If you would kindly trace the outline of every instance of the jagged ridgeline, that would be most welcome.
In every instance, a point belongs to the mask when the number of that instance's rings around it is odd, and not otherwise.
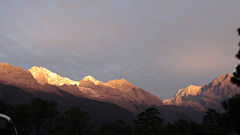
[[[219,112],[223,112],[224,111],[222,107],[222,102],[233,96],[237,93],[240,93],[240,88],[239,88],[231,83],[231,78],[233,77],[232,75],[228,73],[229,74],[223,74],[221,75],[217,78],[207,85],[203,84],[202,86],[197,86],[191,85],[184,89],[180,89],[175,96],[171,99],[163,100],[164,104],[168,105],[189,106],[190,106],[198,110],[206,111],[208,108],[212,108],[219,111]]]

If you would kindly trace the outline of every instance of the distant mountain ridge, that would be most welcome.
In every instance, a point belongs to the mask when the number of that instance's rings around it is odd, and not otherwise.
[[[239,88],[231,83],[230,80],[232,76],[232,75],[228,73],[229,74],[223,74],[221,75],[217,78],[207,85],[203,84],[202,86],[197,86],[191,85],[184,89],[180,89],[175,96],[171,99],[164,100],[163,103],[167,105],[189,106],[193,107],[197,110],[207,111],[206,110],[206,109],[211,108],[215,109],[221,112],[223,111],[221,104],[224,100],[226,100],[231,97],[236,93],[240,93],[240,88]]]
[[[93,77],[89,76],[84,77],[81,81],[73,81],[68,78],[62,77],[57,74],[52,72],[44,67],[38,67],[34,66],[27,71],[25,71],[18,67],[14,67],[7,63],[0,63],[0,76],[1,74],[0,80],[8,84],[19,87],[25,89],[32,89],[62,95],[56,90],[59,88],[77,97],[89,98],[90,99],[112,103],[129,110],[132,112],[137,113],[143,111],[146,107],[151,106],[159,106],[163,105],[162,100],[158,97],[151,94],[133,85],[124,79],[118,80],[112,80],[106,83],[96,80]]]

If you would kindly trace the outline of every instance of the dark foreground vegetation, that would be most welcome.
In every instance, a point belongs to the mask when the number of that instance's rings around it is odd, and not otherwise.
[[[26,104],[20,104],[16,106],[13,106],[3,101],[0,101],[0,113],[6,114],[10,116],[13,120],[18,131],[19,135],[229,135],[233,133],[240,134],[240,94],[236,94],[236,95],[223,102],[222,105],[226,112],[224,113],[219,113],[215,110],[209,108],[203,118],[203,124],[198,124],[192,121],[191,122],[187,121],[181,119],[173,123],[163,124],[165,118],[160,118],[158,110],[154,108],[147,108],[144,112],[140,113],[137,117],[133,122],[134,126],[127,125],[124,121],[119,119],[115,122],[108,124],[104,125],[97,131],[92,131],[93,125],[89,123],[90,118],[87,112],[82,111],[80,107],[76,106],[72,107],[63,114],[59,108],[58,110],[58,104],[53,100],[46,100],[38,98],[33,99],[30,103]]]

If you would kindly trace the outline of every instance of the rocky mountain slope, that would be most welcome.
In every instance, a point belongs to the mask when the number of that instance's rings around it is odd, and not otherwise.
[[[84,77],[81,81],[75,81],[60,76],[43,67],[33,67],[27,71],[25,71],[18,67],[14,67],[7,63],[0,63],[0,81],[6,84],[19,87],[30,92],[39,91],[44,91],[44,92],[57,94],[61,96],[61,93],[57,90],[60,89],[77,97],[86,98],[95,100],[100,101],[112,103],[129,110],[134,113],[138,113],[150,106],[159,106],[163,105],[162,100],[156,96],[153,95],[133,85],[124,79],[118,80],[113,80],[106,83],[96,80],[93,77],[89,76]]]
[[[211,83],[207,85],[203,84],[202,86],[197,86],[191,85],[184,89],[180,89],[175,96],[171,99],[164,100],[163,103],[167,105],[189,106],[193,107],[196,110],[200,110],[204,111],[209,108],[212,108],[222,112],[223,110],[221,106],[221,103],[231,97],[236,93],[240,93],[240,88],[237,87],[230,82],[230,80],[232,76],[231,74],[223,74],[218,77],[219,78],[214,79]]]

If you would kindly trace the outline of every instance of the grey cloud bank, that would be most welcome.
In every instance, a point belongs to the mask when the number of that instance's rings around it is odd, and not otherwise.
[[[27,70],[32,66],[42,66],[62,76],[70,78],[74,80],[81,80],[85,75],[90,75],[101,81],[124,78],[133,84],[163,99],[171,98],[180,88],[184,88],[191,84],[196,85],[200,85],[204,83],[208,83],[221,74],[232,73],[237,63],[234,56],[238,48],[237,44],[239,40],[236,30],[239,26],[240,1],[236,0],[215,0],[211,1],[203,0],[186,0],[182,1],[176,0],[167,1],[161,0],[157,1],[133,0],[119,1],[115,0],[111,1],[87,1],[81,0],[77,1],[52,1],[4,0],[0,2],[0,62],[6,62]]]

